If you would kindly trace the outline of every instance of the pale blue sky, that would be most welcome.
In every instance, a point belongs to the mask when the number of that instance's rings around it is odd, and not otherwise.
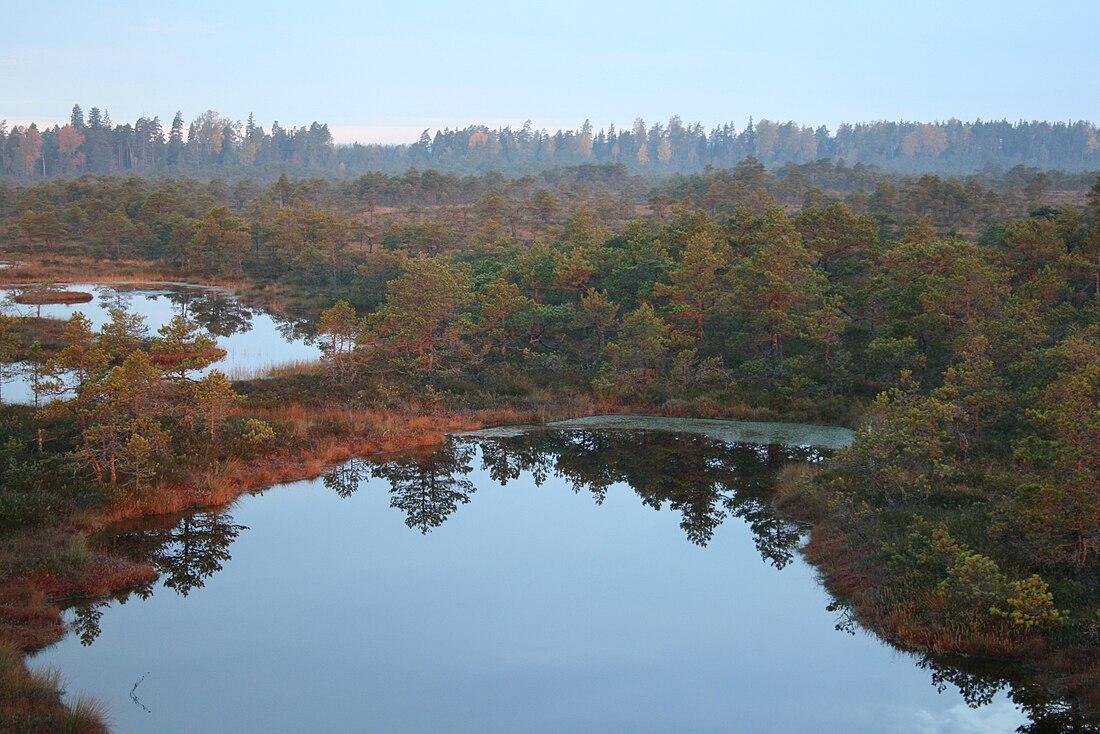
[[[12,123],[65,121],[73,103],[108,109],[115,122],[156,115],[168,121],[178,108],[188,121],[209,108],[236,120],[254,113],[259,124],[306,125],[315,120],[329,123],[340,141],[414,141],[421,129],[482,123],[518,125],[530,117],[539,128],[577,127],[588,117],[595,126],[628,125],[639,115],[651,124],[677,114],[687,122],[744,124],[749,116],[834,128],[839,121],[970,119],[1100,120],[1100,2],[1093,0],[924,1],[901,4],[881,0],[745,2],[512,2],[296,3],[292,5],[194,0],[173,10],[137,2],[92,3],[61,0],[48,4],[17,3],[5,9],[5,39],[0,51],[0,118]]]

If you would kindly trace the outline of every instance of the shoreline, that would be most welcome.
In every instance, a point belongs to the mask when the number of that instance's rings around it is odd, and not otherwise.
[[[561,413],[547,415],[545,406],[503,414],[499,408],[438,414],[390,413],[389,418],[405,422],[405,432],[379,436],[351,436],[320,442],[314,447],[253,458],[219,474],[216,486],[199,483],[168,488],[169,496],[159,491],[157,501],[105,508],[88,523],[64,529],[75,534],[67,539],[83,541],[115,522],[224,506],[249,493],[263,491],[275,486],[320,476],[324,470],[354,458],[392,454],[441,445],[447,436],[554,426],[559,421],[566,428],[605,423],[629,424],[631,419],[667,418],[667,412],[653,407],[592,405],[564,406]],[[1086,681],[1072,682],[1073,671],[1058,665],[1042,665],[1042,656],[1049,651],[1041,644],[1013,650],[988,648],[966,651],[927,642],[935,630],[898,628],[865,601],[867,592],[876,587],[876,579],[847,578],[844,573],[858,557],[858,550],[847,543],[844,532],[830,526],[827,518],[800,504],[798,491],[791,494],[778,492],[773,501],[779,510],[811,524],[810,539],[800,552],[820,576],[820,583],[833,595],[850,604],[853,620],[886,643],[907,651],[1021,665],[1034,670],[1042,686],[1051,692],[1074,697],[1089,715],[1100,709],[1097,691]],[[25,653],[48,646],[68,633],[60,615],[67,602],[106,597],[156,580],[160,575],[149,566],[98,554],[79,577],[59,580],[40,573],[15,580],[30,605],[21,616],[35,629],[35,644],[21,647]],[[0,582],[0,611],[13,588],[10,581]],[[702,423],[717,422],[716,418],[691,419]],[[35,589],[20,588],[18,583],[35,585]],[[735,424],[742,422],[732,418],[721,422]],[[4,622],[0,622],[0,636],[4,634]]]
[[[821,585],[848,610],[850,620],[887,644],[904,651],[938,657],[1017,666],[1033,672],[1037,686],[1049,693],[1065,697],[1087,717],[1100,718],[1100,657],[1096,647],[1051,645],[1046,637],[1029,637],[1016,640],[986,639],[967,640],[965,644],[949,639],[949,631],[910,620],[907,625],[894,607],[877,605],[871,595],[893,585],[898,580],[880,565],[869,567],[853,535],[859,528],[840,527],[795,488],[794,492],[777,494],[774,500],[778,509],[810,525],[809,538],[800,550],[803,557],[817,572]]]
[[[558,421],[599,418],[622,419],[631,417],[685,419],[653,406],[618,406],[602,404],[560,405],[522,408],[508,406],[430,415],[388,411],[377,419],[405,426],[403,431],[387,435],[351,434],[320,436],[315,446],[279,451],[223,466],[219,473],[204,478],[195,475],[182,484],[160,486],[151,497],[102,507],[84,522],[52,528],[27,528],[15,532],[19,536],[54,536],[51,546],[84,546],[90,536],[116,522],[223,506],[243,495],[290,482],[317,478],[328,468],[356,458],[399,453],[443,444],[447,435],[544,425]],[[90,562],[72,577],[35,571],[0,580],[0,642],[9,642],[29,653],[53,643],[65,634],[60,615],[65,602],[108,595],[157,578],[155,572],[145,565],[126,563],[93,552]],[[5,619],[5,601],[15,596],[31,607],[18,617],[35,623],[15,626]],[[688,420],[736,424],[761,422],[707,416]],[[826,430],[847,431],[839,427],[822,425]]]
[[[249,492],[320,475],[329,466],[360,456],[413,449],[443,442],[446,428],[480,428],[485,424],[475,416],[452,416],[416,421],[416,416],[402,415],[417,427],[408,433],[392,437],[350,436],[337,440],[321,441],[318,446],[255,457],[203,478],[195,474],[182,484],[160,486],[151,497],[101,507],[82,522],[47,528],[34,527],[15,530],[16,545],[24,543],[35,548],[39,558],[23,559],[30,565],[49,559],[50,551],[63,551],[76,546],[92,555],[72,576],[42,571],[19,572],[0,580],[0,643],[6,642],[28,652],[50,645],[65,634],[60,608],[66,601],[103,596],[157,578],[151,567],[123,562],[87,550],[87,538],[115,522],[222,506]]]

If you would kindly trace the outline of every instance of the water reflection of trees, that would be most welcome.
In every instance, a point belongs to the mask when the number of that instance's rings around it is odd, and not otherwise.
[[[566,481],[574,492],[589,492],[597,504],[603,503],[612,484],[629,485],[645,504],[656,509],[667,507],[680,514],[680,524],[690,541],[705,546],[723,521],[732,516],[744,519],[752,530],[757,548],[765,560],[780,568],[791,562],[803,528],[773,510],[770,496],[777,472],[790,461],[819,461],[821,453],[807,448],[728,443],[690,434],[637,431],[564,431],[544,430],[503,438],[451,439],[439,450],[413,452],[379,461],[354,460],[334,468],[323,477],[324,485],[343,497],[351,497],[370,478],[389,482],[390,506],[403,512],[407,526],[425,533],[443,524],[459,507],[470,502],[476,486],[469,480],[475,456],[480,453],[482,469],[503,486],[529,472],[538,486],[553,477]],[[116,526],[113,535],[100,539],[97,546],[132,560],[152,562],[161,573],[164,585],[184,595],[201,586],[230,559],[229,547],[244,528],[225,510],[134,521]],[[956,687],[970,707],[986,706],[1002,691],[1026,713],[1030,722],[1016,730],[1022,734],[1063,733],[1100,734],[1100,725],[1069,700],[1051,694],[1050,686],[1038,675],[993,662],[922,655],[916,664],[931,673],[932,684],[942,691]],[[102,599],[82,601],[72,607],[71,630],[87,645],[98,636],[103,610],[114,600],[149,597],[154,587],[151,583]],[[828,608],[838,614],[837,629],[854,633],[857,623],[849,605],[838,599]]]
[[[796,522],[775,512],[770,496],[777,471],[791,461],[820,460],[818,451],[806,448],[729,443],[694,434],[646,431],[540,431],[507,438],[479,440],[483,466],[501,484],[529,470],[539,485],[551,474],[568,482],[575,492],[588,491],[600,505],[611,485],[623,482],[632,488],[644,503],[658,510],[666,506],[681,514],[681,526],[691,542],[706,546],[721,523],[731,516],[744,519],[752,529],[757,549],[765,559],[781,569],[791,561],[803,530]]]
[[[119,287],[105,286],[95,287],[95,291],[99,299],[99,306],[105,310],[115,310],[129,312],[131,309],[133,298],[133,291],[127,290]]]
[[[1100,724],[1077,703],[1063,697],[1052,695],[1049,683],[1039,672],[1008,671],[1006,664],[993,661],[955,657],[939,659],[924,653],[917,662],[918,667],[931,673],[932,683],[940,693],[952,687],[958,690],[969,707],[978,708],[990,704],[998,693],[1007,690],[1007,697],[1021,708],[1030,721],[1016,729],[1017,734],[1100,734]]]
[[[147,286],[134,286],[113,285],[96,287],[100,308],[133,311],[135,295],[154,301],[162,298],[175,306],[174,311],[183,318],[195,322],[215,336],[224,337],[251,331],[253,327],[253,319],[259,311],[245,306],[239,298],[233,294],[211,289],[192,287],[169,287],[150,291]],[[301,341],[312,343],[316,338],[316,323],[301,319],[273,312],[265,314],[284,341],[290,342]],[[7,297],[9,301],[15,291],[10,291]]]
[[[243,305],[239,299],[231,295],[205,290],[184,288],[165,292],[165,297],[179,308],[181,316],[197,323],[207,331],[216,336],[227,337],[233,334],[249,332],[252,328],[253,311]]]
[[[324,484],[346,498],[369,476],[390,481],[391,506],[406,512],[406,524],[425,532],[442,524],[459,506],[468,502],[475,488],[467,478],[475,451],[480,451],[482,468],[502,486],[528,472],[539,486],[551,476],[565,481],[576,492],[588,492],[601,505],[610,486],[620,482],[629,485],[646,504],[658,510],[667,506],[681,515],[681,526],[691,542],[706,546],[719,525],[731,516],[744,519],[752,529],[757,549],[765,559],[780,568],[790,563],[803,531],[797,523],[775,512],[769,498],[776,472],[790,461],[819,460],[820,454],[813,449],[728,443],[697,435],[646,431],[531,431],[514,437],[485,439],[451,439],[437,452],[409,454],[379,463],[355,461],[333,469],[324,477]]]
[[[228,337],[233,334],[249,332],[253,327],[252,321],[258,311],[245,307],[240,299],[233,295],[216,291],[189,288],[167,291],[165,297],[179,307],[180,315],[195,322],[216,336]],[[265,312],[276,330],[285,342],[310,341],[316,336],[316,324],[302,319],[281,315],[275,312]]]
[[[444,448],[427,456],[408,455],[383,464],[373,466],[371,470],[372,477],[385,479],[390,482],[390,506],[405,513],[407,525],[424,533],[440,525],[463,504],[468,503],[475,490],[473,483],[465,478],[472,470],[470,464],[475,450],[471,445],[449,442]]]
[[[303,341],[307,343],[315,343],[317,336],[316,323],[292,317],[283,316],[269,311],[268,316],[271,320],[276,330],[284,340],[288,342]]]
[[[343,497],[349,497],[368,478],[384,479],[390,483],[390,506],[404,512],[406,525],[425,533],[441,525],[462,505],[468,503],[476,488],[466,477],[471,471],[474,446],[449,440],[441,449],[428,452],[410,452],[384,462],[352,461],[331,470],[323,477],[324,485]]]
[[[340,497],[347,498],[357,491],[361,483],[370,477],[370,464],[365,461],[354,459],[330,469],[323,475],[322,480],[324,486],[336,492]]]
[[[155,567],[164,586],[186,597],[194,589],[203,587],[207,579],[222,569],[225,562],[231,559],[229,547],[246,527],[235,523],[230,513],[223,509],[189,514],[163,516],[121,522],[112,527],[111,533],[100,536],[95,543],[98,550],[136,562],[150,563]],[[69,608],[73,615],[69,627],[85,645],[90,645],[100,634],[100,619],[105,608],[115,601],[124,603],[132,596],[144,599],[151,595],[154,585],[150,582],[133,588],[122,590],[106,598],[81,601]]]

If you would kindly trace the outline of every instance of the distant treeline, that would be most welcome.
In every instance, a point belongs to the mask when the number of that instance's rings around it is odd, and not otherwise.
[[[649,126],[639,117],[630,129],[595,129],[587,120],[579,130],[545,131],[526,123],[520,129],[473,126],[458,130],[424,131],[417,142],[405,145],[335,145],[327,124],[285,128],[274,122],[269,131],[257,125],[251,114],[244,124],[208,110],[188,124],[178,111],[167,129],[158,117],[137,119],[134,123],[113,124],[108,113],[93,107],[87,115],[76,104],[68,124],[47,129],[0,124],[0,175],[18,178],[68,177],[83,174],[161,174],[177,172],[200,177],[278,177],[279,173],[346,176],[371,171],[398,173],[414,167],[464,174],[486,173],[529,174],[564,165],[620,162],[634,172],[654,174],[701,172],[708,167],[727,168],[750,156],[769,167],[829,159],[905,172],[969,173],[1024,166],[1078,171],[1100,169],[1100,143],[1094,123],[1008,122],[880,122],[840,125],[836,131],[750,118],[744,129],[728,124],[708,130],[698,123],[685,125],[678,116]]]

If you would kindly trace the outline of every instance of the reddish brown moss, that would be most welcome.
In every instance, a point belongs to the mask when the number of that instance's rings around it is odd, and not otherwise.
[[[49,291],[27,290],[15,296],[14,301],[19,304],[32,305],[66,304],[85,303],[92,301],[94,296],[90,293],[75,291]]]

